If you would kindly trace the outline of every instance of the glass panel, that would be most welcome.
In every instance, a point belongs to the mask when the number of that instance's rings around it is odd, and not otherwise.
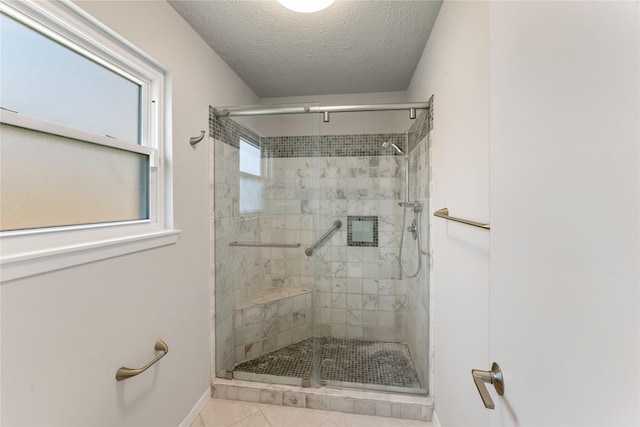
[[[423,249],[427,249],[428,216],[399,205],[404,199],[405,172],[410,163],[410,201],[419,201],[428,212],[428,149],[424,130],[425,114],[410,122],[405,111],[402,117],[390,112],[332,114],[330,124],[320,122],[321,115],[289,115],[242,118],[242,124],[227,118],[213,119],[215,134],[235,142],[251,128],[261,130],[250,142],[259,139],[262,158],[261,173],[264,180],[263,211],[255,214],[238,213],[236,207],[238,175],[238,147],[215,140],[216,308],[216,346],[223,349],[217,363],[218,376],[233,368],[234,378],[300,384],[300,378],[309,378],[311,387],[333,386],[425,394],[427,385],[429,275],[426,258],[419,252],[419,243],[406,231],[415,218]],[[251,248],[228,248],[231,241],[301,242],[300,249]],[[308,256],[303,252],[329,230],[337,219],[343,224]],[[312,288],[312,313],[294,293]],[[409,163],[393,149],[383,148],[386,141],[409,154]],[[310,316],[313,320],[310,331],[300,327]]]
[[[0,18],[0,62],[1,66],[0,87],[2,107],[23,114],[101,135],[107,135],[126,142],[140,144],[140,124],[141,86],[113,72],[3,14]]]
[[[2,213],[0,227],[1,231],[109,222],[148,219],[148,177],[149,161],[148,156],[3,124],[0,126],[2,141],[0,148],[0,200]]]
[[[215,231],[216,355],[216,375],[221,377],[231,370],[235,379],[262,381],[266,377],[277,383],[300,385],[302,380],[311,377],[313,333],[313,299],[315,275],[315,260],[304,255],[304,249],[310,246],[315,235],[313,215],[308,211],[310,205],[317,205],[318,175],[298,176],[299,166],[291,151],[276,149],[282,128],[279,115],[266,117],[211,118],[214,138],[213,169],[214,198],[213,209]],[[260,363],[260,358],[275,351],[282,351],[302,358],[302,365],[285,364],[292,358],[284,354],[277,365]],[[318,130],[319,117],[313,117],[313,123],[303,131],[313,142]],[[266,247],[230,246],[232,242],[262,243]],[[298,243],[300,247],[284,248],[277,245]]]

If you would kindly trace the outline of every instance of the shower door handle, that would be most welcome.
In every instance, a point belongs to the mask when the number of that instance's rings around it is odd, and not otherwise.
[[[491,397],[485,384],[488,383],[493,384],[496,391],[500,396],[504,395],[504,378],[500,366],[494,362],[491,371],[487,371],[472,369],[472,375],[474,382],[484,404],[485,408],[491,409],[495,409],[495,405]]]

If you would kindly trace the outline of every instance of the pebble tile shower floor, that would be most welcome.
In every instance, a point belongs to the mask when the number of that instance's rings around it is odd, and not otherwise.
[[[321,380],[328,381],[369,384],[381,386],[420,388],[420,383],[406,344],[397,343],[348,339],[340,339],[321,337],[320,341],[321,351]],[[309,338],[237,365],[233,370],[247,373],[302,378],[311,378],[313,339]]]

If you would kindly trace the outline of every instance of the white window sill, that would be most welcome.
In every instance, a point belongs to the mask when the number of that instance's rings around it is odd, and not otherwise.
[[[156,232],[78,244],[51,248],[32,252],[27,252],[3,257],[0,261],[0,282],[4,283],[13,280],[106,259],[169,245],[177,243],[181,230],[164,230]]]

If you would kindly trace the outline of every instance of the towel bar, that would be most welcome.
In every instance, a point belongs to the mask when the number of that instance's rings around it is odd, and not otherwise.
[[[449,216],[448,208],[444,208],[438,210],[434,212],[434,216],[443,218],[449,220],[466,224],[478,227],[485,229],[490,230],[490,224],[486,223],[482,223],[455,217]]]
[[[229,246],[236,247],[261,247],[284,248],[297,248],[301,246],[300,243],[291,244],[281,243],[273,243],[251,242],[242,242],[234,241],[229,244]]]

